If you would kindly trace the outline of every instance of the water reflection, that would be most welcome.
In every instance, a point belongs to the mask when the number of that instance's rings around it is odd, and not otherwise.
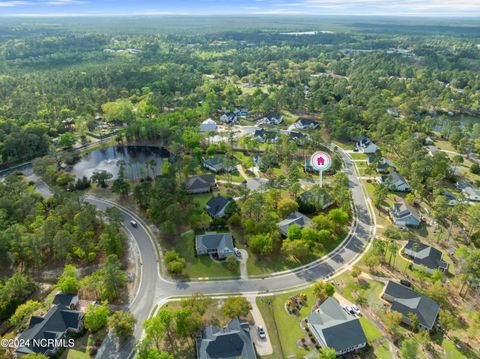
[[[82,156],[79,162],[74,165],[72,169],[73,174],[78,178],[85,176],[88,178],[96,171],[104,170],[110,172],[113,176],[113,180],[117,177],[120,167],[120,161],[123,161],[125,168],[125,176],[133,180],[148,176],[155,176],[160,174],[163,161],[171,155],[166,149],[147,146],[117,146],[103,149],[98,149]]]

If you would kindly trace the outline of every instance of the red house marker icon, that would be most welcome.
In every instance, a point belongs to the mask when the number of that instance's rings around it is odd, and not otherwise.
[[[325,162],[325,159],[324,158],[320,156],[321,157],[317,157],[317,164],[323,166]]]

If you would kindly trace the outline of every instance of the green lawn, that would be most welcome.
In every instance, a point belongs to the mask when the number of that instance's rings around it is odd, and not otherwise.
[[[339,147],[340,147],[345,150],[353,150],[355,145],[353,142],[346,142],[338,140],[333,140],[332,143],[333,144]]]
[[[384,359],[391,359],[392,357],[390,351],[388,342],[386,342],[381,345],[375,345],[374,348],[373,358]]]
[[[257,297],[257,304],[265,321],[275,354],[265,357],[269,359],[278,358],[286,358],[291,355],[295,355],[299,358],[310,352],[297,346],[297,341],[307,334],[300,328],[300,321],[309,315],[314,304],[315,300],[311,287],[298,292],[289,293],[268,297]],[[303,293],[307,295],[307,304],[303,306],[298,316],[288,314],[285,308],[285,304],[290,297],[298,293]],[[369,342],[377,340],[382,337],[382,334],[367,318],[361,317],[360,322]],[[388,345],[386,343],[386,350],[389,355]],[[384,355],[378,357],[385,358],[391,358]]]
[[[90,359],[90,357],[87,353],[80,351],[72,349],[69,349],[67,355],[66,359]]]
[[[366,160],[368,159],[368,155],[363,153],[349,153],[350,157],[354,160]]]
[[[183,276],[192,278],[205,277],[240,276],[239,269],[233,272],[228,269],[224,263],[219,263],[214,261],[208,256],[201,256],[197,257],[195,256],[194,241],[195,239],[193,231],[183,233],[180,239],[178,239],[173,243],[168,242],[164,243],[166,251],[173,249],[176,251],[185,259],[187,264]]]
[[[355,279],[351,276],[351,272],[347,271],[334,279],[336,290],[351,302],[356,302],[356,299],[360,296],[365,297],[369,306],[373,306],[378,305],[380,295],[383,290],[384,284],[375,280]]]
[[[381,330],[377,329],[375,325],[371,323],[368,319],[362,316],[359,320],[362,327],[369,343],[371,343],[376,340],[382,337],[384,335],[379,331]]]
[[[309,352],[297,346],[296,342],[307,334],[300,328],[300,321],[308,315],[312,306],[314,305],[315,299],[310,288],[300,291],[307,295],[307,304],[303,306],[298,316],[288,314],[285,308],[285,304],[288,298],[298,293],[289,293],[268,297],[257,297],[257,303],[264,319],[265,319],[268,332],[271,338],[274,349],[276,349],[276,353],[268,358],[286,358],[293,354],[301,358]]]
[[[446,353],[446,354],[445,358],[450,359],[459,359],[468,358],[463,353],[456,348],[455,344],[452,340],[448,339],[444,339],[442,343],[442,346]]]

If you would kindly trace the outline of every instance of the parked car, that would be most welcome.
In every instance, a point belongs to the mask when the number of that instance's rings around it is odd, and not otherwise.
[[[400,279],[400,284],[401,284],[407,287],[411,287],[411,282],[407,280],[403,279],[401,281]]]
[[[262,326],[258,326],[258,332],[259,338],[263,340],[264,339],[266,339],[266,334]]]
[[[359,316],[363,315],[362,314],[359,308],[358,308],[354,303],[351,307],[355,315]]]
[[[241,251],[237,248],[234,248],[234,252],[235,256],[239,257],[240,259],[241,255]]]
[[[131,226],[135,227],[136,229],[138,226],[138,225],[136,221],[132,220],[130,222]]]
[[[353,315],[355,314],[355,311],[354,311],[352,306],[345,306],[344,309],[349,313]]]

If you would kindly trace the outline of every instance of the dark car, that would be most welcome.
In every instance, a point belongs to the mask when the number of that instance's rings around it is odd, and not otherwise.
[[[400,279],[400,284],[401,284],[407,287],[411,287],[411,282],[407,280],[403,279],[401,281]]]
[[[131,226],[135,227],[136,229],[138,225],[136,221],[132,220],[130,222]]]

